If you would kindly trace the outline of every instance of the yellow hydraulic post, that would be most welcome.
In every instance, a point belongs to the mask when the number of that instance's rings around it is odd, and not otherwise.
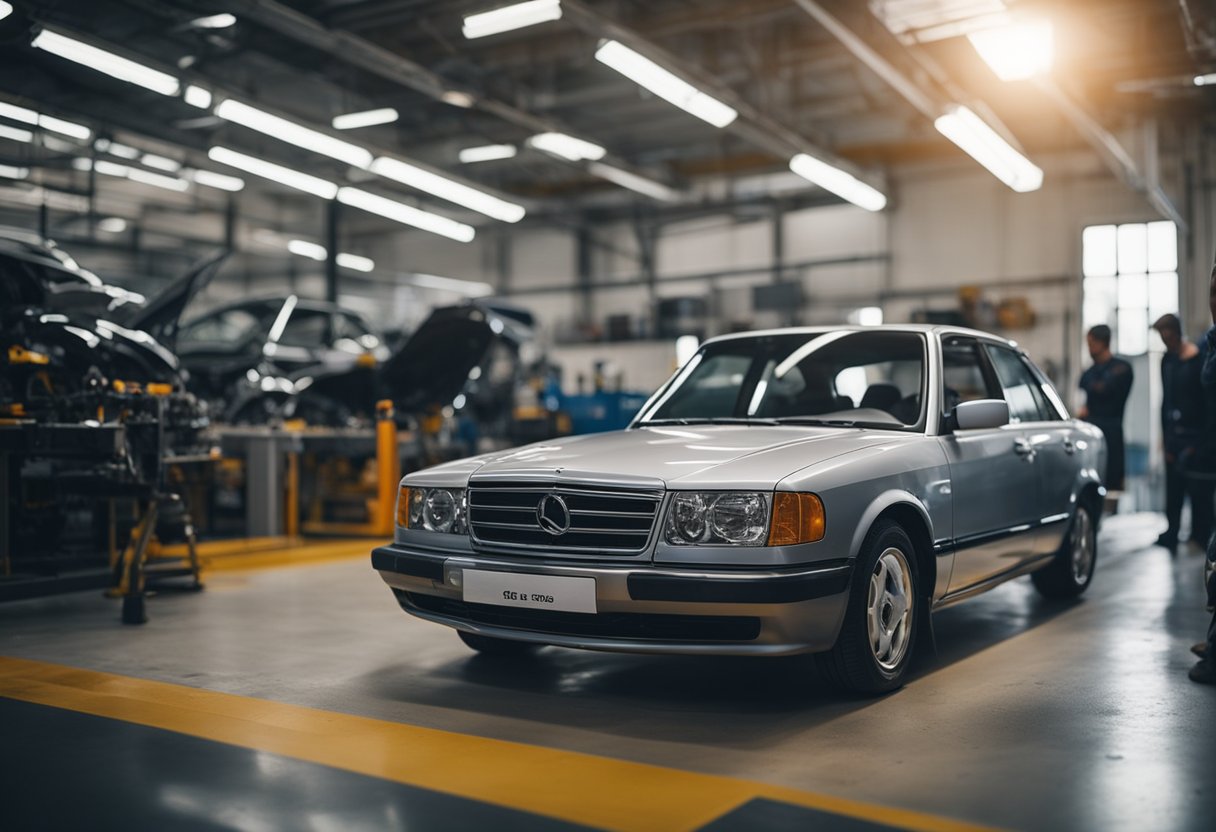
[[[287,454],[287,484],[285,498],[285,531],[287,536],[293,540],[299,536],[300,527],[299,508],[299,480],[300,476],[299,467],[299,453],[293,451]]]
[[[392,401],[387,399],[378,401],[376,406],[377,492],[377,499],[372,524],[375,535],[392,536],[394,529],[394,508],[400,477],[400,461],[397,440],[397,430],[393,405]]]

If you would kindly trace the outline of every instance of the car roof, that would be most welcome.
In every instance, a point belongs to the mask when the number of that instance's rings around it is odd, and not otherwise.
[[[51,240],[44,238],[37,234],[12,227],[0,226],[0,255],[53,268],[63,276],[74,278],[93,287],[101,287],[102,281],[96,275],[82,268],[69,256]]]
[[[740,339],[786,335],[814,335],[832,332],[848,331],[859,332],[872,332],[876,331],[913,333],[941,337],[955,335],[972,337],[1018,348],[1017,342],[997,335],[964,327],[935,324],[885,324],[876,326],[851,325],[829,326],[791,327],[732,333],[717,336],[704,340],[704,344]]]
[[[269,295],[267,296],[241,299],[210,308],[199,314],[190,318],[188,324],[233,310],[255,310],[277,313],[286,301],[288,296]],[[365,317],[357,311],[346,308],[332,302],[298,297],[295,309],[318,312],[340,313],[354,317],[370,328]]]

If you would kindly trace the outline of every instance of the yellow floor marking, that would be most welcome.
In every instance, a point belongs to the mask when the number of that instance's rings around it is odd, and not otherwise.
[[[968,830],[981,828],[939,817],[722,776],[709,775],[443,731],[165,683],[14,658],[0,657],[0,696],[148,726],[307,761],[598,828],[616,830],[693,830],[758,796],[911,830]]]
[[[203,555],[201,559],[204,574],[222,571],[256,570],[325,563],[362,557],[370,560],[371,550],[385,541],[370,538],[315,541],[268,550],[228,553],[221,555]]]

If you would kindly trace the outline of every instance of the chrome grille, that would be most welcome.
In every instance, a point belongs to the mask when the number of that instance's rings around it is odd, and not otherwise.
[[[662,492],[593,485],[493,481],[482,484],[471,483],[467,493],[470,531],[474,542],[491,546],[553,552],[598,553],[635,556],[646,549],[656,523]],[[538,511],[541,501],[550,496],[559,497],[568,514],[569,528],[555,535],[541,526]]]

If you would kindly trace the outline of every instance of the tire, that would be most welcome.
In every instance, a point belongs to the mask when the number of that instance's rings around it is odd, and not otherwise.
[[[1092,579],[1097,558],[1096,526],[1092,507],[1078,503],[1065,540],[1048,566],[1032,574],[1032,582],[1042,596],[1052,599],[1069,599],[1079,597],[1088,587]]]
[[[529,642],[516,641],[461,631],[457,631],[460,638],[471,649],[488,656],[514,656],[533,652],[537,646]]]
[[[849,692],[872,695],[893,691],[902,686],[912,657],[923,606],[914,547],[908,534],[895,521],[885,520],[876,524],[867,535],[856,563],[841,631],[832,650],[817,657],[820,671],[833,686]]]

